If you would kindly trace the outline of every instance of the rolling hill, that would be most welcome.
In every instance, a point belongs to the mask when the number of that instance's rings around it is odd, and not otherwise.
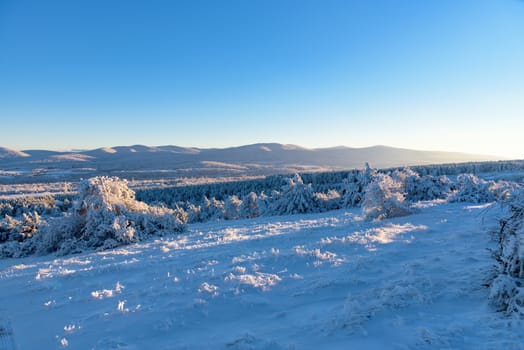
[[[377,146],[361,148],[339,147],[310,149],[298,146],[275,143],[261,143],[227,148],[189,148],[169,145],[155,147],[140,145],[108,147],[82,151],[62,152],[43,150],[30,150],[18,151],[6,148],[0,148],[0,171],[15,171],[25,177],[37,175],[55,179],[75,179],[95,174],[100,175],[115,175],[135,178],[169,176],[228,176],[261,175],[299,171],[337,170],[363,167],[366,162],[377,168],[414,165],[475,161],[498,160],[493,156],[461,153],[411,150],[384,146]]]

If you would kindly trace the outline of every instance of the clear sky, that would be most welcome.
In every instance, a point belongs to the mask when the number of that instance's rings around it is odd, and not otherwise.
[[[220,147],[260,142],[292,143],[308,147],[386,145],[419,149],[462,151],[524,158],[524,1],[520,0],[224,0],[119,1],[107,0],[48,1],[0,0],[0,145],[17,149],[69,149],[138,144]]]

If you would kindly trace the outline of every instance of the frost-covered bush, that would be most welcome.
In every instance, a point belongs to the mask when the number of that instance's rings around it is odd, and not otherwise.
[[[258,217],[261,215],[260,200],[255,192],[251,192],[243,198],[242,203],[240,207],[240,216],[243,218],[253,218]]]
[[[257,211],[261,217],[262,216],[267,215],[271,215],[270,211],[269,210],[270,201],[270,197],[267,195],[262,191],[261,193],[256,196],[256,203]]]
[[[292,178],[287,179],[287,184],[283,186],[277,198],[271,203],[271,207],[269,208],[271,215],[277,215],[294,214],[315,212],[318,211],[313,190],[311,184],[305,185],[299,174],[295,174]],[[273,194],[272,199],[276,197],[276,194]]]
[[[498,233],[498,249],[494,255],[498,263],[498,266],[493,279],[490,284],[490,297],[493,303],[502,311],[508,314],[518,315],[524,318],[524,192],[518,191],[506,202],[509,210],[509,216],[500,222],[500,230]]]
[[[356,206],[361,205],[362,200],[364,195],[364,191],[367,185],[370,184],[377,175],[377,171],[369,166],[366,162],[366,167],[364,171],[355,172],[349,173],[347,177],[342,181],[341,187],[339,192],[341,196],[341,203],[343,207],[352,207]]]
[[[490,189],[493,193],[496,199],[501,202],[505,202],[510,199],[513,194],[523,189],[523,185],[515,182],[505,181],[496,181]]]
[[[446,176],[438,176],[426,175],[420,176],[416,173],[415,173],[405,178],[404,183],[406,198],[412,201],[430,200],[439,199],[444,199],[448,197],[450,193],[452,185],[452,181]]]
[[[393,179],[390,175],[380,173],[375,175],[374,180],[366,186],[362,203],[362,210],[364,217],[368,220],[389,218],[409,215],[411,212],[409,204],[405,199],[404,189],[401,182]]]
[[[481,203],[490,202],[495,200],[494,193],[489,189],[494,185],[494,181],[487,181],[479,178],[472,174],[462,174],[457,176],[456,187],[456,191],[451,195],[450,200],[452,202],[464,202]]]
[[[512,191],[518,187],[516,184],[511,184],[507,182],[503,181],[498,182],[483,180],[472,174],[462,174],[457,176],[457,180],[455,185],[456,189],[449,198],[450,202],[461,202],[484,203],[491,202],[500,199],[506,199]]]
[[[396,181],[400,183],[404,190],[406,198],[411,201],[431,200],[438,199],[443,199],[448,197],[452,186],[452,182],[447,176],[437,176],[427,175],[421,176],[410,168],[403,169],[398,169],[391,173],[391,177]]]
[[[332,189],[327,192],[328,193],[323,193],[319,192],[315,193],[315,199],[319,207],[320,211],[327,211],[339,209],[341,206],[341,196],[336,190]]]
[[[213,197],[210,199],[204,196],[203,203],[201,206],[201,215],[202,221],[219,220],[224,218],[224,202],[217,199]]]
[[[112,248],[120,245],[138,242],[150,236],[184,231],[185,214],[180,210],[175,210],[162,207],[150,206],[135,199],[134,191],[128,188],[126,181],[115,177],[95,177],[81,182],[79,186],[79,192],[71,210],[62,217],[50,219],[48,225],[44,226],[35,234],[18,245],[12,244],[2,247],[2,256],[20,256],[35,253],[41,253],[58,252],[64,254],[95,248],[100,249]]]
[[[224,203],[224,219],[228,220],[232,220],[239,219],[240,217],[240,211],[242,203],[242,201],[235,195],[234,195],[227,197]]]
[[[268,203],[271,203],[271,199],[262,192],[258,196],[255,192],[251,192],[241,199],[235,195],[228,196],[223,202],[213,197],[209,200],[205,195],[201,203],[195,203],[188,201],[183,205],[187,214],[187,222],[191,223],[212,221],[215,220],[234,220],[242,218],[253,218],[265,215],[272,215],[267,209]]]
[[[0,217],[4,217],[6,215],[13,217],[20,217],[25,213],[29,214],[37,213],[40,215],[61,215],[61,213],[67,210],[67,203],[56,200],[52,195],[29,195],[25,197],[6,198],[0,199]]]
[[[202,211],[201,206],[193,204],[194,203],[188,202],[190,203],[186,203],[186,207],[185,208],[187,215],[187,222],[189,223],[202,222],[203,220],[202,215]]]
[[[410,178],[415,178],[419,177],[419,174],[408,167],[409,168],[397,169],[390,173],[390,175],[394,180],[399,182],[405,185],[406,181]]]
[[[4,218],[0,223],[0,243],[10,241],[22,242],[30,238],[38,232],[39,227],[45,224],[41,219],[39,214],[36,212],[31,213],[23,213],[21,218],[19,219],[14,218],[6,214]]]
[[[353,207],[358,205],[361,203],[363,195],[365,185],[361,184],[359,177],[355,176],[351,176],[343,180],[342,184],[340,189],[341,201],[342,206],[347,207]]]

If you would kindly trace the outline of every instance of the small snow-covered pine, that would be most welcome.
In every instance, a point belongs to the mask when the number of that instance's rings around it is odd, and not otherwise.
[[[287,184],[283,186],[279,196],[272,204],[270,211],[273,215],[282,215],[291,214],[308,213],[318,211],[316,204],[315,197],[311,184],[305,184],[299,174],[295,174],[292,178],[287,178]]]
[[[493,181],[487,181],[479,178],[472,174],[461,174],[457,176],[456,189],[450,198],[450,202],[460,202],[483,203],[494,201],[496,198],[492,189],[495,184]]]
[[[232,195],[232,196],[227,197],[225,201],[224,202],[224,219],[228,220],[232,220],[239,219],[240,215],[240,210],[242,203],[242,202],[236,195]]]
[[[319,192],[315,193],[315,199],[319,207],[320,211],[327,211],[339,209],[341,206],[341,197],[339,193],[334,189],[330,189],[327,193],[323,193]]]
[[[202,206],[201,207],[201,213],[202,221],[219,220],[224,218],[224,202],[220,201],[213,197],[210,199],[204,197]]]
[[[242,203],[240,209],[240,216],[243,218],[253,218],[258,217],[261,215],[261,211],[259,205],[259,201],[258,197],[255,192],[251,192],[245,196],[242,201]]]
[[[447,198],[450,194],[452,182],[446,175],[436,176],[427,175],[419,176],[416,174],[405,179],[405,184],[406,198],[412,201],[443,199]]]
[[[349,173],[348,175],[342,182],[340,191],[342,206],[347,207],[352,207],[361,205],[363,199],[364,193],[366,186],[372,182],[376,177],[378,173],[377,173],[376,169],[371,168],[367,162],[363,171],[353,172]]]
[[[397,181],[387,174],[378,173],[375,176],[374,180],[366,186],[362,203],[362,210],[364,217],[368,220],[379,219],[383,219],[408,215],[411,213],[409,204],[405,199],[405,195],[403,191],[403,187],[401,182]]]

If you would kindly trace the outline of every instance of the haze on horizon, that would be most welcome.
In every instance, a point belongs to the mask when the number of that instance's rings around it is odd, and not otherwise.
[[[0,2],[0,112],[1,146],[17,149],[86,149],[136,144],[199,147],[224,147],[263,142],[276,142],[314,148],[344,145],[351,147],[385,145],[412,149],[450,151],[497,155],[510,158],[524,158],[524,68],[524,2],[519,0],[410,1],[406,0],[333,1],[279,0],[218,2],[200,0],[188,2],[66,1],[7,0]]]

